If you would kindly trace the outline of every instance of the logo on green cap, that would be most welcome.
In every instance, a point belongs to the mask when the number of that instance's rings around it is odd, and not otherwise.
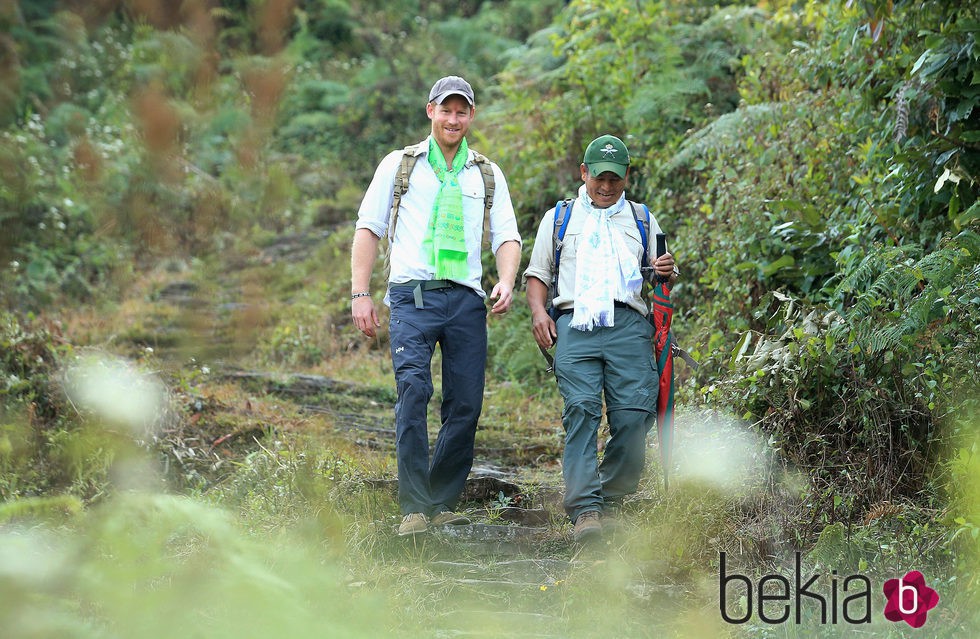
[[[614,148],[611,143],[607,143],[601,150],[604,159],[609,159],[610,157],[614,157],[618,150],[618,149]]]

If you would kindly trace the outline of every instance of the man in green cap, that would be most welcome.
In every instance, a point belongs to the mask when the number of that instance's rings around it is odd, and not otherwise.
[[[576,199],[563,201],[543,216],[524,278],[534,338],[543,350],[557,344],[553,367],[563,399],[565,509],[574,526],[575,540],[581,542],[601,534],[603,513],[617,510],[624,497],[636,491],[645,462],[646,436],[655,420],[659,375],[651,344],[653,328],[647,317],[649,310],[641,295],[645,267],[672,282],[678,277],[671,253],[656,254],[656,235],[662,231],[646,206],[625,199],[631,157],[621,138],[603,134],[588,145],[580,168],[582,183]],[[610,435],[600,464],[596,446],[604,400]],[[565,228],[557,243],[558,228]]]
[[[419,144],[389,153],[380,163],[360,205],[351,252],[351,310],[353,325],[370,339],[380,325],[369,285],[381,237],[388,237],[390,269],[382,301],[390,306],[389,336],[397,395],[395,418],[398,497],[403,517],[398,534],[412,535],[426,531],[430,525],[469,523],[455,509],[473,462],[475,434],[482,406],[487,356],[487,295],[482,287],[482,246],[486,216],[489,244],[496,257],[498,281],[489,294],[491,314],[502,315],[510,309],[521,252],[521,240],[505,177],[498,166],[469,148],[465,136],[476,113],[474,91],[466,80],[455,75],[441,78],[431,87],[425,109],[431,123],[431,134]],[[430,457],[427,427],[427,405],[434,392],[430,364],[438,344],[442,355],[442,424]],[[405,186],[395,199],[395,187]]]

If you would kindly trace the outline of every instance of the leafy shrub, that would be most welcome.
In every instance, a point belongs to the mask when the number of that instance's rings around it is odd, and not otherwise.
[[[54,427],[60,420],[66,407],[63,401],[51,392],[61,356],[59,344],[61,334],[56,324],[34,319],[23,320],[4,310],[0,315],[0,498],[7,499],[20,496],[42,493],[58,482],[57,471],[50,462],[47,449],[48,439]]]

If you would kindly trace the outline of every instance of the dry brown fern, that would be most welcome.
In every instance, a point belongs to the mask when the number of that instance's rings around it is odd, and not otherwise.
[[[882,501],[870,508],[865,517],[864,523],[865,527],[869,525],[874,521],[878,519],[897,515],[903,512],[904,508],[901,506],[893,504],[888,501]]]

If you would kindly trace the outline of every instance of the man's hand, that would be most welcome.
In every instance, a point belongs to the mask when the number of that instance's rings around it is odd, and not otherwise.
[[[376,333],[376,328],[380,327],[380,323],[372,298],[368,296],[364,296],[352,300],[352,307],[351,314],[354,325],[364,334],[368,337],[375,337]]]
[[[508,311],[513,301],[513,291],[516,274],[520,262],[521,252],[521,245],[519,241],[510,240],[503,243],[498,249],[495,255],[499,280],[492,290],[490,300],[496,300],[491,309],[492,314],[502,315]]]
[[[547,349],[554,345],[557,335],[557,329],[556,325],[547,312],[543,311],[532,313],[532,332],[536,342],[542,348]]]
[[[509,309],[513,301],[513,288],[499,281],[494,287],[490,295],[490,300],[496,300],[491,309],[491,312],[498,315],[506,313]]]
[[[674,275],[674,270],[675,260],[671,253],[665,253],[657,258],[653,265],[656,273],[660,278],[667,279]]]
[[[553,346],[557,338],[557,327],[546,309],[545,305],[549,292],[548,286],[543,282],[535,277],[528,277],[526,281],[526,296],[532,315],[532,333],[537,344],[542,348],[547,349]]]

